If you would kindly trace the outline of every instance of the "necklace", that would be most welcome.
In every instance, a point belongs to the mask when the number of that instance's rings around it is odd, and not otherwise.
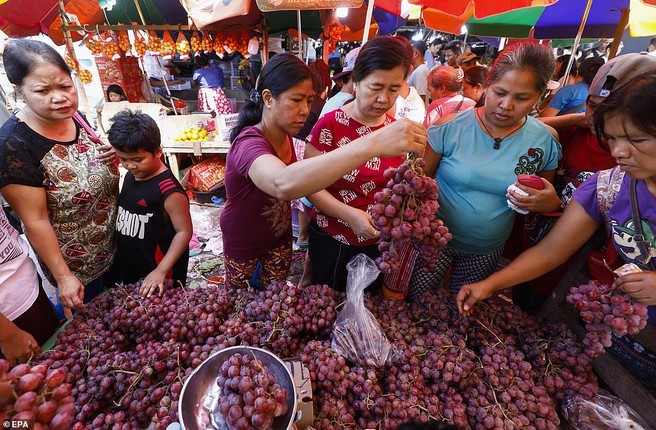
[[[483,127],[487,134],[494,140],[493,149],[497,150],[500,149],[500,145],[502,141],[519,130],[519,129],[523,127],[526,122],[526,117],[520,125],[502,137],[494,137],[492,133],[486,125],[480,116],[479,112],[479,108],[475,108],[475,114],[478,120]]]

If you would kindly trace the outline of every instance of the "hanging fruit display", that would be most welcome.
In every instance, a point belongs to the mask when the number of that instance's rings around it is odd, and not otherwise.
[[[222,45],[226,52],[230,53],[238,51],[245,55],[249,54],[248,53],[248,48],[250,40],[253,36],[253,34],[247,30],[241,29],[243,30],[231,30],[225,33],[223,38]]]
[[[150,30],[148,33],[148,51],[149,49],[151,51],[151,55],[160,55],[161,44],[161,40],[160,39],[157,35],[154,30]]]
[[[88,70],[81,70],[78,72],[78,76],[82,83],[86,85],[92,82],[92,73]]]
[[[165,31],[162,39],[160,49],[160,53],[163,59],[171,59],[175,52],[175,44],[169,32],[170,31]]]
[[[224,47],[227,53],[230,54],[238,50],[239,49],[238,40],[236,33],[234,31],[230,31],[226,33],[226,36],[224,42]]]
[[[208,31],[203,32],[203,37],[201,43],[201,50],[207,53],[208,53],[213,50],[213,42],[211,37]]]
[[[218,56],[224,55],[225,51],[224,47],[225,41],[221,34],[217,33],[214,38],[214,50]]]
[[[105,32],[103,47],[103,53],[106,58],[113,60],[120,58],[119,47],[118,43],[113,32]]]
[[[99,39],[96,35],[90,34],[88,34],[85,42],[85,46],[90,50],[92,54],[97,55],[98,55],[102,54],[103,50],[102,44],[100,43]]]
[[[177,40],[175,46],[176,52],[180,53],[180,59],[185,60],[189,59],[190,53],[190,44],[184,35],[184,34],[181,30],[178,34]]]
[[[328,51],[332,53],[335,49],[338,42],[341,41],[341,37],[343,29],[343,27],[339,22],[333,21],[327,29],[329,31],[324,30],[324,38],[327,39]]]
[[[118,38],[118,42],[120,49],[124,52],[129,55],[131,55],[131,52],[132,46],[130,42],[129,37],[126,30],[123,30],[119,32]]]
[[[201,48],[201,40],[198,31],[193,31],[192,35],[190,39],[191,48],[193,51],[195,55],[199,55]]]
[[[64,58],[67,65],[71,71],[76,72],[79,68],[79,63],[72,57],[67,48],[66,53],[65,58]]]
[[[135,31],[135,43],[134,45],[136,53],[140,56],[144,56],[148,48],[148,46],[145,40],[139,31]]]
[[[248,45],[251,37],[248,31],[242,31],[240,35],[239,42],[239,49],[238,47],[239,52],[240,52],[245,55],[248,53]]]

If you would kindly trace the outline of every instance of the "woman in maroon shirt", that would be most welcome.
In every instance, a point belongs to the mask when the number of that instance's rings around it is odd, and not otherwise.
[[[310,73],[306,65],[292,54],[278,54],[264,66],[248,102],[240,112],[238,124],[231,134],[232,146],[227,158],[225,179],[227,202],[221,216],[227,285],[233,287],[248,287],[258,262],[261,268],[260,278],[263,285],[275,280],[285,280],[290,267],[292,242],[290,200],[322,190],[344,175],[372,158],[395,156],[408,152],[423,153],[427,135],[423,127],[410,121],[399,121],[383,133],[377,132],[362,138],[359,145],[349,145],[318,157],[296,161],[291,138],[303,125],[309,113],[314,94]]]

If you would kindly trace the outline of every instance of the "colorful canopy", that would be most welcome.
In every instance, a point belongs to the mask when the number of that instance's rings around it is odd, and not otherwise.
[[[423,16],[427,27],[454,34],[460,34],[462,26],[469,20],[473,18],[481,19],[515,10],[532,7],[545,6],[554,3],[559,0],[496,0],[492,1],[488,0],[408,0],[410,3],[423,6]]]
[[[4,0],[0,0],[0,29],[12,37],[22,37],[43,33],[47,34],[58,44],[64,44],[63,35],[59,28],[61,24],[57,0]],[[264,20],[269,28],[269,32],[273,34],[297,27],[296,11],[271,12],[263,14],[257,7],[253,0],[231,0],[235,2],[245,2],[246,15],[229,18],[219,22],[221,26],[243,25],[252,26]],[[188,24],[188,13],[177,0],[138,0],[147,24]],[[376,0],[374,11],[374,20],[380,34],[388,34],[404,24],[407,20],[401,17],[401,0]],[[97,0],[64,0],[67,13],[77,15],[79,24],[92,26],[105,23],[105,18]],[[109,24],[142,22],[133,0],[124,0],[119,2],[110,10],[105,12]],[[314,38],[318,38],[323,29],[323,23],[320,11],[301,11],[303,32]],[[348,22],[354,27],[348,29],[351,35],[363,30],[361,25],[359,30],[352,19]],[[351,16],[359,16],[353,9]]]
[[[484,36],[526,38],[533,31],[533,36],[537,39],[557,39],[574,38],[578,31],[587,2],[587,0],[559,0],[548,5],[526,7],[490,16],[484,18],[476,13],[469,16],[469,12],[458,16],[448,15],[429,7],[424,9],[424,18],[427,27],[446,32],[459,33],[462,25],[466,25],[469,34]],[[656,34],[656,0],[594,0],[590,12],[583,34],[587,38],[608,38],[614,36],[623,10],[630,9],[629,24],[632,36],[648,36]],[[438,0],[410,0],[425,2]]]

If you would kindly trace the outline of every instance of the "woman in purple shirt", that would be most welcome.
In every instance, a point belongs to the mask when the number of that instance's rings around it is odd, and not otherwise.
[[[594,121],[598,136],[604,136],[618,165],[612,169],[601,171],[589,178],[575,191],[574,196],[560,219],[548,235],[535,246],[524,252],[505,268],[481,282],[463,286],[457,298],[458,309],[464,314],[470,314],[475,303],[489,297],[496,291],[531,280],[555,268],[576,252],[596,231],[600,225],[605,224],[618,256],[625,262],[637,264],[643,271],[622,275],[613,284],[643,304],[649,305],[649,320],[652,325],[656,322],[656,272],[654,268],[656,258],[656,73],[646,73],[615,90],[595,110]],[[613,344],[609,350],[650,390],[656,389],[656,351],[652,351],[630,336],[613,337]],[[617,79],[609,75],[601,89],[602,94],[610,92]],[[638,233],[633,220],[635,216],[642,228],[644,242],[638,246]],[[634,193],[637,201],[637,214],[632,213],[630,197]]]
[[[290,200],[314,193],[325,188],[373,157],[391,157],[410,152],[423,154],[426,141],[426,131],[421,125],[408,120],[398,121],[380,130],[362,137],[333,151],[308,159],[296,161],[291,136],[298,133],[308,117],[314,94],[310,71],[303,61],[291,54],[278,54],[266,63],[246,104],[240,112],[238,123],[231,133],[231,149],[227,156],[225,180],[227,203],[221,215],[220,223],[223,239],[227,287],[248,287],[258,262],[261,268],[260,279],[265,286],[272,281],[286,280],[291,262],[292,234]]]

